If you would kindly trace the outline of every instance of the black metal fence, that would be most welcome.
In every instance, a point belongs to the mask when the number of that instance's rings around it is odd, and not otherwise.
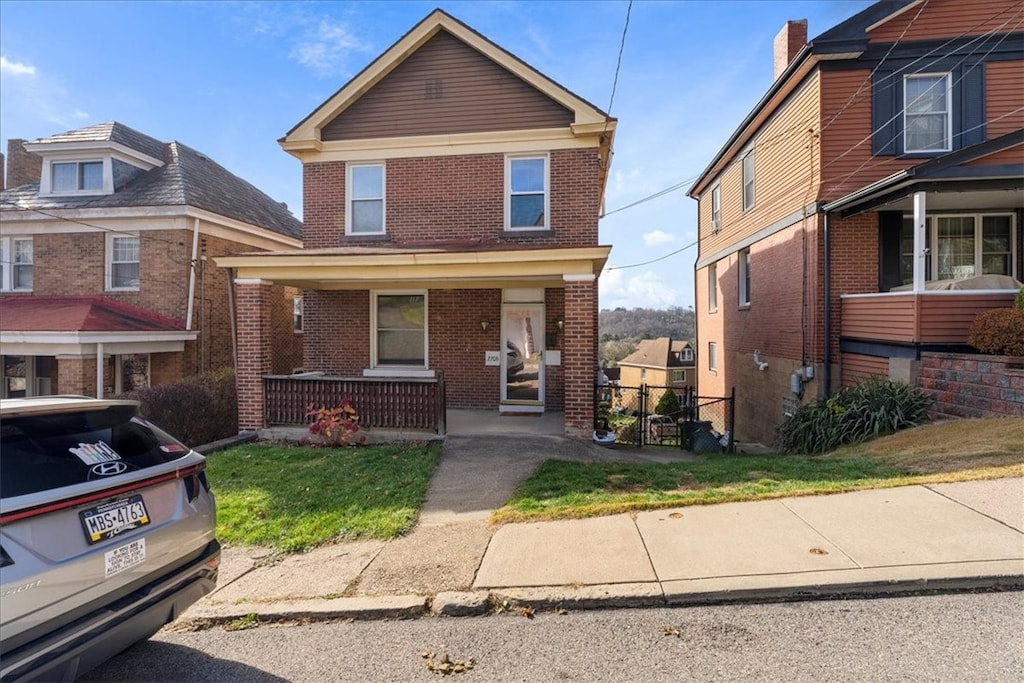
[[[642,384],[638,387],[627,387],[608,384],[595,386],[595,431],[614,433],[616,443],[638,447],[673,447],[697,453],[733,452],[735,389],[726,397],[697,397],[693,387],[667,387]]]

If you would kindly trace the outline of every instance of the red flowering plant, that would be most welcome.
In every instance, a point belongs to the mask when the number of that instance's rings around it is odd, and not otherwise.
[[[348,397],[344,397],[339,407],[329,408],[322,406],[316,409],[312,403],[307,408],[306,418],[313,418],[308,430],[310,435],[305,441],[311,445],[326,447],[337,447],[365,443],[366,439],[365,434],[360,434],[359,415]]]

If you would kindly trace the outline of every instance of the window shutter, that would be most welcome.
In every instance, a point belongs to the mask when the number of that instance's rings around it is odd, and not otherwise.
[[[959,100],[959,126],[954,119],[953,125],[954,129],[953,149],[957,149],[985,141],[985,63],[976,63],[962,65],[962,75],[959,81],[959,99],[954,93],[954,100]]]
[[[901,211],[879,211],[878,215],[879,239],[879,292],[888,292],[892,288],[902,284],[901,264],[902,260],[901,249],[902,245],[901,234],[903,223],[903,216]]]
[[[897,112],[896,104],[899,78],[891,72],[876,71],[873,76],[872,91],[872,154],[877,155],[897,155],[898,124],[902,124],[901,117],[896,116]]]

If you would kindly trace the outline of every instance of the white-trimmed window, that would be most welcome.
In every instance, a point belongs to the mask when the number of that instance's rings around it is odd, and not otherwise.
[[[118,394],[150,386],[150,354],[123,354],[115,357],[116,389]]]
[[[740,306],[749,306],[751,301],[750,270],[750,253],[749,249],[743,249],[738,254],[738,274],[739,284],[738,302]]]
[[[32,291],[33,287],[34,268],[33,257],[33,239],[29,237],[5,237],[0,239],[0,291]]]
[[[751,210],[755,203],[755,166],[754,149],[750,148],[744,154],[742,158],[741,177],[742,175],[742,205],[743,211]]]
[[[711,229],[713,233],[717,233],[721,227],[720,222],[721,194],[720,189],[720,185],[716,184],[711,191]]]
[[[103,161],[76,161],[74,162],[51,162],[50,194],[78,193],[83,192],[94,193],[103,191]]]
[[[110,234],[107,239],[106,262],[106,290],[125,290],[134,291],[139,289],[140,281],[140,238],[136,235],[130,235]]]
[[[908,75],[904,77],[904,151],[908,153],[942,152],[951,150],[952,128],[951,106],[952,96],[950,73]]]
[[[350,164],[347,169],[348,175],[346,181],[346,235],[379,235],[385,233],[385,166],[381,162],[371,164]]]
[[[672,384],[676,385],[685,384],[686,382],[686,370],[672,370]]]
[[[709,370],[712,372],[717,372],[718,368],[717,349],[717,342],[708,342],[708,356]]]
[[[693,362],[693,348],[687,347],[680,351],[679,357],[681,362]]]
[[[372,339],[372,367],[377,368],[400,368],[427,369],[427,295],[425,291],[397,291],[393,292],[374,292],[371,297]]]
[[[709,312],[716,312],[718,308],[718,286],[717,263],[713,263],[708,266],[708,306]]]
[[[303,333],[303,296],[295,296],[293,300],[293,331],[297,333]]]
[[[505,222],[507,230],[533,230],[549,228],[549,180],[547,155],[533,157],[506,157],[506,197]]]

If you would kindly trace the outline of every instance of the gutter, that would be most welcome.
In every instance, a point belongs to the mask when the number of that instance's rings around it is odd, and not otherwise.
[[[824,212],[824,272],[823,276],[824,296],[824,341],[822,379],[824,397],[831,396],[831,367],[832,363],[831,350],[832,322],[831,295],[831,249],[830,214],[826,206]]]

